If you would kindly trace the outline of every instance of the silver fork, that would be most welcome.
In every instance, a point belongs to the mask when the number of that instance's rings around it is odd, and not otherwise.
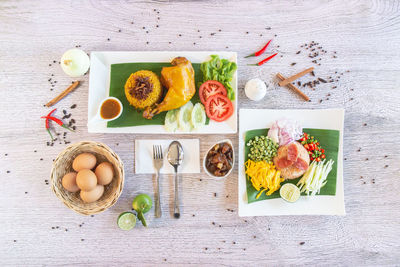
[[[162,147],[159,145],[153,145],[153,160],[154,166],[156,170],[156,193],[155,212],[155,216],[156,218],[160,218],[162,214],[161,210],[160,199],[160,181],[159,183],[160,170],[163,166],[163,158]]]

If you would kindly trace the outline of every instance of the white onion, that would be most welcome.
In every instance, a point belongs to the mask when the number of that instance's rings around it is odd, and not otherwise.
[[[61,66],[64,72],[68,75],[72,77],[77,77],[82,76],[88,71],[90,64],[90,60],[88,55],[82,50],[74,48],[66,51],[61,58]]]

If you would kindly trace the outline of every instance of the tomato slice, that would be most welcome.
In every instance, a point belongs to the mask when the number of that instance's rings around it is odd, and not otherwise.
[[[217,81],[213,80],[210,80],[205,82],[200,86],[199,91],[199,95],[201,102],[205,105],[207,101],[208,98],[214,95],[218,94],[222,95],[227,96],[227,91],[223,84]]]
[[[226,120],[233,114],[234,110],[232,102],[227,98],[229,97],[222,95],[218,94],[212,96],[208,98],[206,104],[205,104],[207,116],[211,119],[218,122],[221,122]]]

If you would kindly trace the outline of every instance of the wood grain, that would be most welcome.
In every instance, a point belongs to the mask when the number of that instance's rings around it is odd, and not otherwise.
[[[378,266],[399,264],[400,178],[399,157],[400,123],[400,73],[399,69],[400,55],[400,13],[398,1],[280,1],[53,1],[2,0],[0,4],[0,85],[2,100],[0,107],[0,170],[2,182],[0,189],[0,262],[2,266],[31,265],[129,265],[152,266],[161,264],[180,265],[313,265]],[[72,79],[63,74],[58,62],[64,51],[77,45],[87,52],[98,50],[174,50],[181,51],[222,50],[237,51],[239,56],[239,102],[241,108],[325,108],[342,107],[346,109],[344,140],[344,175],[346,217],[306,216],[239,218],[237,214],[237,166],[229,178],[219,181],[210,178],[203,172],[199,175],[185,175],[182,179],[182,218],[178,220],[169,215],[173,201],[172,175],[162,178],[162,201],[164,216],[158,221],[149,214],[150,228],[139,227],[127,233],[117,230],[116,219],[119,213],[130,209],[133,197],[140,192],[154,192],[152,176],[133,174],[133,141],[138,136],[127,134],[111,135],[86,133],[88,75],[83,78],[80,87],[56,104],[58,115],[66,108],[77,122],[77,131],[68,135],[69,142],[92,140],[106,143],[119,154],[126,167],[126,183],[121,198],[111,210],[93,217],[84,217],[69,210],[59,201],[45,182],[49,177],[52,160],[66,145],[57,143],[52,147],[46,146],[47,136],[41,116],[49,111],[43,105],[71,84]],[[301,87],[312,101],[305,102],[290,91],[277,85],[276,72],[296,73],[310,66],[314,66],[318,77],[341,76],[335,84],[321,84],[314,90]],[[247,79],[261,77],[268,85],[268,96],[260,102],[252,102],[244,96],[243,88]],[[246,66],[258,60],[243,57],[261,48],[269,39],[274,39],[265,55],[278,51],[279,55],[262,67]],[[312,41],[319,42],[328,53],[321,60],[320,66],[313,63],[301,46]],[[229,137],[237,150],[238,135],[200,136],[202,158],[208,147],[218,140]],[[307,83],[309,74],[299,80]],[[71,104],[77,104],[77,108],[70,109]],[[145,138],[158,138],[151,134]]]

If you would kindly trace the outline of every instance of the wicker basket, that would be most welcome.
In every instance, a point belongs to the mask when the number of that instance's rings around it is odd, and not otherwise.
[[[83,141],[69,146],[57,156],[53,164],[51,175],[51,186],[53,191],[60,200],[69,208],[83,215],[90,215],[99,213],[104,211],[115,204],[122,192],[124,183],[124,168],[121,159],[109,147],[102,143],[87,141]],[[62,185],[62,177],[67,173],[73,171],[72,167],[72,163],[76,156],[85,152],[89,152],[96,156],[97,164],[106,161],[110,162],[114,167],[115,176],[109,185],[106,185],[104,193],[100,199],[92,203],[84,203],[79,196],[79,192],[71,193],[64,189]]]

